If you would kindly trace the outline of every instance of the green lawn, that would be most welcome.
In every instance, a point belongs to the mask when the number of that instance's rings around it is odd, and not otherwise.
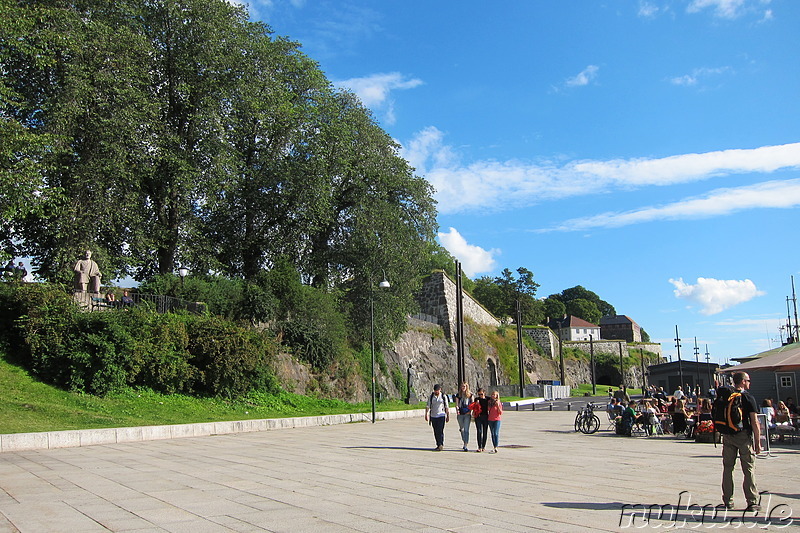
[[[164,395],[151,392],[130,390],[102,397],[66,392],[37,381],[26,371],[0,358],[0,434],[30,432],[206,422],[365,412],[371,412],[371,403],[350,404],[340,400],[319,399],[287,393],[272,395],[254,394],[245,401],[226,401],[219,399],[202,399],[179,395]],[[377,410],[385,411],[409,409],[408,405],[396,400],[378,402]],[[410,408],[424,408],[424,403]]]

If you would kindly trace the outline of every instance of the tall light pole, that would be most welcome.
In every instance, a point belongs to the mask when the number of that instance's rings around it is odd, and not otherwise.
[[[681,346],[680,342],[681,340],[679,336],[677,324],[675,328],[676,332],[675,344],[677,351],[678,364],[679,376],[679,386],[683,386],[683,372],[681,356],[680,350]]]
[[[371,277],[369,277],[370,291],[370,302],[371,324],[371,392],[372,414],[372,423],[375,423],[376,419],[376,403],[375,380],[375,345],[374,322],[374,289]],[[384,273],[384,280],[379,283],[379,288],[390,288],[390,283],[385,278],[385,271]]]
[[[645,391],[647,387],[647,381],[644,360],[643,348],[640,348],[641,367],[642,377],[642,395],[645,395]]]
[[[700,378],[699,355],[699,348],[697,343],[697,339],[698,338],[694,337],[695,346],[694,351],[696,359],[696,379],[695,388],[699,387]],[[702,388],[701,391],[702,393]]]
[[[592,395],[596,397],[596,385],[595,364],[593,346],[593,336],[594,335],[590,334],[590,355],[591,369],[592,391]]]
[[[520,397],[524,399],[524,363],[522,346],[523,346],[522,338],[521,307],[520,300],[516,299],[516,319],[517,345],[518,354],[519,376],[520,383],[519,388]]]

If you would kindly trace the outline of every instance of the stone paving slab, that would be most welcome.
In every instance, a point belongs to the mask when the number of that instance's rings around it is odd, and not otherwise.
[[[800,445],[773,448],[773,457],[758,459],[756,469],[759,488],[772,494],[764,499],[765,510],[758,516],[741,519],[742,511],[699,524],[701,507],[717,505],[720,497],[721,448],[668,437],[636,438],[616,437],[606,430],[587,436],[572,430],[574,413],[563,411],[514,411],[504,413],[499,454],[462,452],[455,419],[446,428],[445,452],[434,452],[431,428],[420,418],[240,433],[0,453],[0,533],[99,531],[150,532],[426,532],[451,531],[460,533],[514,531],[576,532],[657,529],[692,531],[708,529],[800,531],[800,457]],[[737,501],[741,502],[741,474],[737,472]],[[669,510],[681,504],[677,515]]]

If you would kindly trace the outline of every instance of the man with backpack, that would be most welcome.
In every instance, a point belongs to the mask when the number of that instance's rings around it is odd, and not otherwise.
[[[425,421],[429,422],[433,429],[436,443],[435,451],[442,451],[444,442],[444,433],[445,423],[449,421],[449,404],[447,398],[442,392],[440,384],[435,384],[433,391],[428,400],[425,411]]]
[[[758,406],[753,396],[749,393],[750,377],[746,372],[735,372],[733,376],[735,390],[731,391],[728,387],[720,387],[712,409],[715,429],[722,434],[723,450],[722,502],[727,509],[733,509],[733,471],[738,457],[740,458],[744,477],[743,486],[748,512],[760,511],[759,496],[754,477],[755,456],[761,451],[760,438],[760,427],[757,420]]]

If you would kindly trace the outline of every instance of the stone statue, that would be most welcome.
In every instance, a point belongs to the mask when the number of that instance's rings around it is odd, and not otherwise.
[[[413,367],[410,361],[407,370],[407,383],[408,395],[405,402],[409,404],[418,402],[417,396],[414,390],[415,381],[416,377],[416,372]]]
[[[74,281],[75,287],[75,291],[83,293],[87,292],[87,285],[90,293],[100,293],[101,274],[97,263],[91,259],[92,252],[87,250],[83,258],[76,263],[74,267],[75,276]]]

